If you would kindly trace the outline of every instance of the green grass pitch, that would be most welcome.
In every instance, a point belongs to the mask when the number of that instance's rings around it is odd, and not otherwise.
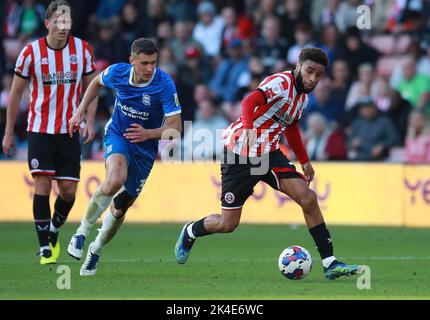
[[[187,264],[178,266],[174,258],[174,245],[182,226],[178,224],[129,224],[125,222],[116,237],[104,249],[96,277],[79,277],[80,263],[67,255],[67,244],[77,225],[67,224],[62,228],[60,236],[62,251],[57,265],[41,266],[36,255],[37,243],[35,231],[32,223],[0,223],[0,299],[217,299],[416,299],[430,299],[430,229],[334,226],[330,228],[337,257],[346,262],[367,265],[371,271],[371,289],[358,290],[356,283],[358,276],[348,277],[330,281],[324,279],[320,257],[305,226],[294,227],[286,225],[257,225],[243,224],[234,233],[210,236],[197,240]],[[278,270],[277,259],[283,248],[295,244],[303,246],[310,251],[314,261],[312,271],[308,277],[299,281],[291,281],[282,276]],[[71,289],[57,289],[57,280],[62,274],[56,273],[59,265],[68,265],[71,271]],[[96,230],[92,231],[90,241],[96,236]]]

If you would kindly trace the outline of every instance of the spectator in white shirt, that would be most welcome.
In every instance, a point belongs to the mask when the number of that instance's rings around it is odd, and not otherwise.
[[[210,57],[214,57],[219,55],[221,47],[222,41],[222,32],[224,28],[224,24],[223,20],[220,16],[216,15],[216,9],[213,3],[208,1],[204,1],[199,4],[197,12],[199,17],[199,21],[196,25],[193,32],[193,38],[201,43],[206,53]]]

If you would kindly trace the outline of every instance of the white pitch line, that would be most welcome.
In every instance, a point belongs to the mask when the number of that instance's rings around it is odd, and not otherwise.
[[[430,256],[422,256],[418,257],[414,256],[381,256],[359,257],[345,257],[339,256],[339,260],[380,260],[384,261],[399,260],[430,260]],[[277,261],[277,258],[269,259],[257,259],[251,257],[247,258],[220,258],[222,259],[193,258],[190,262],[205,263],[212,263],[235,262],[248,262],[252,261],[259,262],[270,262]],[[165,262],[175,262],[175,259],[171,258],[151,258],[149,259],[101,259],[100,262],[115,263],[142,263]],[[0,264],[21,263],[33,263],[28,260],[18,260],[8,261],[4,258],[0,260]],[[65,260],[61,259],[58,261],[58,265],[72,263],[80,263],[80,261],[69,259]],[[315,261],[321,260],[319,258]]]
[[[430,260],[430,256],[423,256],[419,257],[413,256],[371,256],[369,257],[339,257],[339,260],[347,259],[356,260],[409,260]],[[257,262],[262,261],[266,262],[273,261],[277,261],[277,258],[269,259],[254,259],[250,258],[235,258],[227,259],[229,258],[215,259],[209,259],[195,258],[191,260],[194,262],[199,262],[212,263],[229,261],[234,262],[244,262],[255,261]],[[101,262],[119,262],[123,263],[142,262],[160,262],[160,258],[153,258],[151,259],[111,259],[101,260]],[[170,259],[161,258],[161,262],[174,262],[175,259],[168,258]]]
[[[375,256],[371,257],[345,257],[345,259],[364,260],[430,260],[430,257],[428,256],[423,256],[419,257],[413,256]]]

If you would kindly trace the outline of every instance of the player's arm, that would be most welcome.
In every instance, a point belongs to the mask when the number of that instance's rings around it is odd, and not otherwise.
[[[244,146],[248,146],[251,147],[255,144],[257,136],[256,132],[253,129],[253,118],[255,107],[265,104],[267,101],[266,97],[263,91],[258,89],[251,93],[242,100],[241,118],[243,125],[245,137]]]
[[[292,124],[292,125],[288,126],[284,132],[288,143],[297,157],[302,167],[303,171],[308,183],[312,181],[314,177],[315,173],[313,168],[311,164],[306,150],[303,144],[301,136],[297,121]]]
[[[84,120],[86,114],[95,114],[97,109],[97,104],[98,100],[97,99],[100,92],[104,85],[101,79],[101,73],[95,77],[91,81],[77,109],[75,114],[73,116],[69,121],[69,134],[72,138],[73,132],[77,127],[78,129],[80,125]]]
[[[86,114],[86,121],[85,119],[86,124],[83,132],[83,136],[87,138],[84,143],[86,143],[90,142],[94,139],[95,135],[94,124],[97,110],[98,102],[98,93],[95,98],[89,103]],[[84,91],[85,93],[87,89],[92,81],[92,80],[96,78],[96,74],[94,72],[92,73],[83,77],[83,83]]]
[[[10,97],[9,103],[7,109],[7,118],[4,137],[3,140],[2,145],[4,153],[9,156],[13,156],[15,152],[14,139],[14,128],[17,117],[19,113],[19,107],[22,96],[29,79],[14,75],[12,84],[11,88]]]
[[[135,123],[131,125],[131,127],[126,129],[126,133],[123,135],[126,139],[133,143],[139,143],[144,141],[153,139],[158,140],[167,140],[171,138],[179,138],[182,131],[181,114],[176,114],[165,118],[163,127],[152,129],[145,129],[140,125]]]
[[[243,123],[243,127],[246,129],[253,129],[253,116],[255,108],[256,107],[265,104],[267,100],[262,90],[257,89],[251,93],[242,100],[242,104],[241,117]]]

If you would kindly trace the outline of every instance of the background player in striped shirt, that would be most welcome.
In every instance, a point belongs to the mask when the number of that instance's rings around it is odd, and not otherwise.
[[[333,253],[332,241],[317,201],[316,193],[308,187],[314,176],[314,171],[302,142],[298,124],[308,100],[307,94],[313,90],[323,76],[328,63],[328,58],[322,50],[317,48],[304,48],[300,54],[299,61],[294,71],[281,72],[268,77],[261,83],[257,89],[242,101],[242,113],[239,119],[224,130],[224,141],[225,147],[224,160],[221,165],[222,183],[222,213],[210,215],[198,221],[185,224],[175,246],[176,261],[181,264],[186,262],[196,238],[216,233],[232,232],[238,226],[245,201],[253,192],[253,188],[259,181],[263,181],[292,198],[302,207],[306,224],[321,256],[326,279],[335,279],[340,276],[356,274],[359,266],[346,264],[337,260]],[[295,167],[279,149],[281,134],[286,134],[287,141],[300,161],[304,175],[296,171]]]
[[[48,35],[29,44],[22,50],[17,60],[7,112],[7,121],[2,150],[11,157],[15,153],[14,140],[14,127],[19,110],[19,104],[26,84],[30,85],[30,102],[28,116],[28,163],[34,182],[33,214],[40,247],[41,264],[55,263],[59,254],[58,229],[64,224],[73,205],[80,176],[80,164],[81,154],[79,140],[79,133],[75,132],[72,138],[68,135],[68,122],[77,106],[82,92],[94,77],[95,67],[92,52],[87,42],[69,35],[72,23],[70,5],[64,0],[51,1],[46,12],[45,26],[48,30]],[[94,101],[87,114],[87,120],[84,134],[88,135],[86,143],[95,138],[93,126],[97,102]],[[51,217],[49,198],[53,179],[57,180],[59,195],[55,201],[53,217]]]
[[[109,210],[104,216],[102,225],[96,238],[89,246],[86,258],[80,270],[80,276],[91,276],[96,274],[98,262],[103,248],[114,236],[122,224],[128,209],[135,201],[140,193],[152,169],[158,150],[158,140],[173,137],[179,138],[182,127],[181,122],[181,110],[174,82],[168,74],[157,68],[158,54],[158,48],[151,39],[141,38],[134,41],[131,47],[130,63],[120,63],[112,65],[92,81],[75,115],[70,121],[70,131],[75,126],[80,124],[83,118],[83,114],[91,102],[96,98],[103,87],[115,90],[115,107],[111,118],[106,125],[103,145],[106,173],[106,178],[92,196],[80,225],[70,242],[68,249],[68,254],[79,260],[83,255],[84,243],[95,223],[105,210],[110,206]]]

